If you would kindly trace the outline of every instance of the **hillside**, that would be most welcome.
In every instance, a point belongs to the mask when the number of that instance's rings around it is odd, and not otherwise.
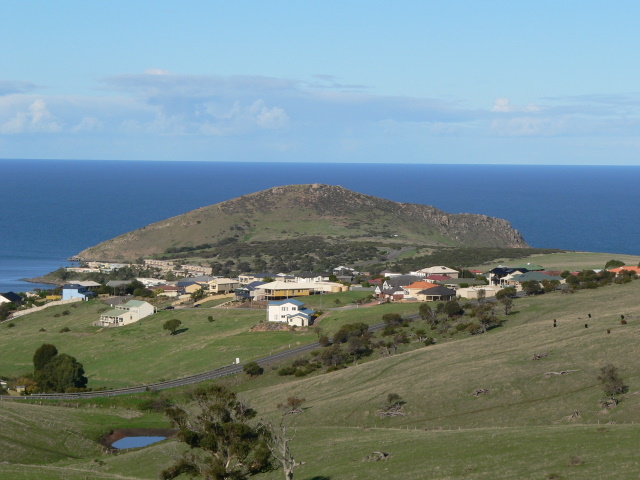
[[[234,243],[268,242],[299,238],[318,237],[343,244],[347,242],[373,242],[377,245],[396,245],[492,247],[527,247],[526,243],[518,231],[514,230],[506,220],[475,214],[449,214],[430,206],[396,202],[351,191],[339,186],[314,184],[276,187],[191,211],[119,236],[82,251],[77,255],[86,260],[130,260],[140,257],[149,257],[185,247],[212,246]]]

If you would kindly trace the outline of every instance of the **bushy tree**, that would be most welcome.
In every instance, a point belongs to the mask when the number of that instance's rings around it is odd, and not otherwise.
[[[54,345],[50,344],[43,344],[38,348],[34,354],[33,358],[34,370],[36,372],[40,371],[58,354],[58,350]]]
[[[40,389],[46,392],[64,392],[70,389],[85,389],[88,381],[82,364],[76,360],[76,358],[66,354],[59,354],[52,358],[40,371],[36,372],[36,380]]]
[[[243,371],[248,375],[252,377],[261,375],[264,373],[264,369],[256,362],[252,361],[247,363],[243,366]]]
[[[604,269],[607,270],[613,268],[624,266],[625,266],[625,263],[619,260],[611,259],[605,264]]]
[[[166,330],[170,331],[170,335],[174,335],[182,323],[179,319],[171,319],[166,321],[163,325],[163,329]]]
[[[191,447],[179,461],[162,472],[161,479],[166,480],[173,479],[183,474],[190,476],[212,480],[243,480],[255,474],[273,469],[271,457],[264,430],[257,425],[252,425],[251,420],[256,416],[256,412],[238,399],[235,393],[220,385],[211,385],[206,387],[200,387],[189,396],[190,403],[185,406],[173,406],[168,408],[166,412],[174,425],[179,429],[177,438]]]

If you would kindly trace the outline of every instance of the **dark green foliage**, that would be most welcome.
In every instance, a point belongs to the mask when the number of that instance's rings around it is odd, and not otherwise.
[[[166,330],[170,331],[170,335],[174,335],[182,323],[179,319],[171,319],[166,321],[163,325],[163,329]]]
[[[621,261],[613,259],[607,262],[604,267],[605,270],[618,267],[625,266],[625,263]]]
[[[14,328],[16,326],[14,322],[10,322],[7,324],[7,328]]]
[[[517,291],[515,287],[506,287],[501,289],[497,292],[495,296],[497,300],[500,300],[507,297],[511,298],[515,298],[517,294]]]
[[[395,326],[400,326],[403,324],[403,320],[401,315],[396,313],[387,313],[382,316],[382,319],[384,323],[388,326],[394,327]]]
[[[61,328],[59,332],[62,333],[66,333],[71,331],[72,330],[68,327],[65,327]]]
[[[243,371],[248,375],[252,377],[261,375],[264,373],[264,369],[256,362],[252,361],[247,363],[243,366]]]
[[[544,292],[539,282],[535,280],[530,280],[528,281],[522,282],[521,286],[522,286],[523,291],[528,295],[536,295]]]
[[[424,342],[425,347],[426,346],[429,346],[435,344],[435,342],[434,338],[430,337],[427,337]]]
[[[251,421],[257,413],[238,399],[235,393],[220,385],[212,385],[207,387],[201,387],[189,396],[190,404],[184,407],[174,406],[167,408],[166,412],[174,425],[179,428],[178,439],[187,444],[190,448],[179,461],[161,473],[161,479],[166,480],[175,478],[183,474],[190,476],[215,480],[241,480],[272,468],[270,451],[267,446],[265,432],[257,426],[252,426]]]
[[[78,362],[75,358],[66,354],[60,354],[53,357],[42,369],[35,372],[35,379],[40,389],[45,392],[64,392],[70,389],[85,389],[88,381],[82,364]]]
[[[457,301],[453,300],[445,302],[443,309],[444,313],[450,318],[460,316],[464,314],[464,311]]]
[[[334,334],[333,341],[335,343],[346,343],[350,337],[358,336],[362,336],[368,331],[369,327],[366,323],[353,323],[351,324],[347,324],[343,326]]]
[[[34,354],[33,358],[34,370],[37,371],[41,370],[58,354],[58,350],[54,345],[50,344],[43,344],[38,348]]]

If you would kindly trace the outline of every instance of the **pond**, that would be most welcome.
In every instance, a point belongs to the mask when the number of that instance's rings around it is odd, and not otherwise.
[[[161,429],[155,428],[118,428],[108,432],[100,438],[100,443],[107,448],[118,449],[141,448],[166,439],[174,437],[177,433],[177,429],[171,429],[165,428]]]
[[[120,449],[137,448],[144,447],[149,445],[166,439],[168,437],[162,436],[128,436],[118,440],[111,445],[114,448]]]

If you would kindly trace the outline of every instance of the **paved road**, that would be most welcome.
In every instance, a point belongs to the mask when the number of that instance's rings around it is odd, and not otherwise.
[[[244,364],[233,364],[206,372],[173,380],[138,386],[107,390],[77,393],[35,394],[27,396],[10,396],[0,395],[0,400],[22,400],[27,399],[31,400],[46,399],[74,399],[87,398],[108,397],[168,389],[192,384],[236,374],[242,372]],[[315,349],[320,348],[320,344],[315,342],[285,350],[256,360],[259,365],[264,366],[292,357],[308,353]],[[386,325],[382,323],[370,327],[369,331],[374,332],[383,328]],[[418,315],[413,315],[409,318],[416,317]]]

